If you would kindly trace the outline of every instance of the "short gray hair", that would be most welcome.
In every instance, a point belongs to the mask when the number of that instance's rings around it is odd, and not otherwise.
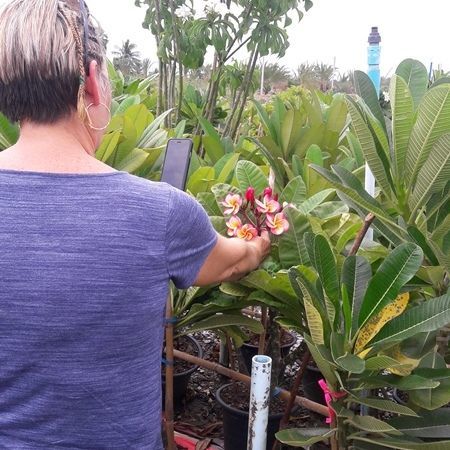
[[[26,120],[38,123],[52,123],[70,114],[77,109],[82,117],[84,112],[84,105],[80,104],[84,95],[84,82],[89,62],[95,59],[102,67],[105,59],[105,51],[98,28],[87,14],[83,18],[82,9],[86,6],[77,0],[11,0],[0,10],[0,111],[13,122]]]

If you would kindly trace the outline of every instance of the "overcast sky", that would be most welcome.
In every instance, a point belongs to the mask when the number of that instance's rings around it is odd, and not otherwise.
[[[303,62],[323,62],[331,65],[336,57],[336,67],[342,71],[366,68],[367,39],[372,26],[378,26],[382,39],[382,53],[381,68],[382,74],[390,74],[401,60],[408,57],[419,59],[428,67],[432,61],[436,68],[440,63],[444,69],[450,70],[450,0],[314,0],[314,5],[299,24],[294,24],[289,28],[290,48],[281,63],[293,69]],[[141,27],[146,9],[134,7],[134,0],[87,0],[88,5],[110,37],[109,52],[127,38],[136,43],[141,55],[156,61],[154,39],[150,32]],[[197,9],[203,7],[205,0],[195,0]]]

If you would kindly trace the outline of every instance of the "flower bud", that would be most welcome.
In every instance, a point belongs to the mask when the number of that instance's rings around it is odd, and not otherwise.
[[[269,196],[267,197],[272,197],[273,192],[271,188],[269,187],[268,187],[264,189],[263,196],[264,197]]]
[[[245,195],[246,200],[250,203],[253,204],[255,200],[255,189],[251,186],[247,188]]]

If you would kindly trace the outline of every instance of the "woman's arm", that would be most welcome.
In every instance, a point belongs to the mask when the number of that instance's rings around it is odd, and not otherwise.
[[[267,231],[263,231],[261,236],[253,238],[250,242],[237,238],[228,238],[218,235],[218,239],[216,244],[207,258],[200,271],[194,284],[197,286],[204,286],[225,281],[233,281],[239,279],[249,272],[257,268],[270,252],[270,239]]]

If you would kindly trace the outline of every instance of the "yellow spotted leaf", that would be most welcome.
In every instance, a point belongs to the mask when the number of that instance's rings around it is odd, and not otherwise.
[[[359,356],[357,357],[363,358],[361,359],[365,359],[365,358],[370,351],[371,351],[372,347],[368,347],[370,348],[365,349],[357,355]]]
[[[402,313],[405,309],[409,301],[409,293],[405,293],[397,296],[393,302],[387,305],[377,314],[372,317],[363,327],[360,331],[355,345],[354,352],[356,354],[360,353],[371,340],[375,337],[385,324]]]
[[[401,376],[406,376],[410,375],[411,371],[415,369],[418,365],[421,359],[415,359],[411,358],[406,355],[401,351],[400,344],[397,344],[389,350],[386,354],[391,357],[398,361],[402,366],[391,368],[386,369],[393,374]]]
[[[322,319],[318,311],[310,301],[306,298],[304,298],[304,302],[308,325],[311,337],[315,345],[320,345],[324,344],[323,331],[323,324]]]

